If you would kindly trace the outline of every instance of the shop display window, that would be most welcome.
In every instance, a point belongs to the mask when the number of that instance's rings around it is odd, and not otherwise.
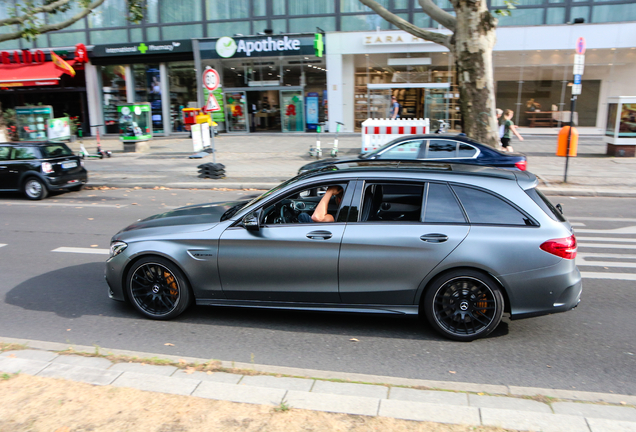
[[[104,110],[104,118],[106,133],[110,133],[115,134],[119,133],[117,106],[126,103],[126,68],[122,65],[110,65],[108,66],[101,66],[102,97]]]
[[[135,87],[135,102],[149,102],[151,107],[151,112],[152,128],[155,133],[164,133],[164,126],[162,108],[162,100],[160,74],[159,64],[146,65],[144,64],[137,64],[133,66],[133,71]]]
[[[182,109],[188,107],[192,104],[197,107],[197,81],[196,72],[194,68],[194,62],[191,61],[187,62],[173,62],[168,64],[168,70],[170,90],[170,112],[173,132],[181,132],[185,131],[183,123]]]

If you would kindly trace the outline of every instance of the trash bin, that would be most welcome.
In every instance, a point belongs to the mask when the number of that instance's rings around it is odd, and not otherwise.
[[[558,137],[558,142],[556,155],[559,156],[565,157],[567,152],[568,138],[570,131],[570,126],[565,126],[561,128]],[[572,130],[570,140],[570,149],[569,156],[573,157],[577,156],[578,138],[578,132],[576,128],[572,127]]]

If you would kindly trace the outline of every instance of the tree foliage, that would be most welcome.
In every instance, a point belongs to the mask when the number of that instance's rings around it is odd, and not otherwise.
[[[0,26],[18,26],[16,31],[0,34],[0,42],[23,38],[27,40],[34,40],[38,35],[66,28],[88,15],[105,2],[105,0],[56,0],[23,0],[14,8],[7,9],[10,17],[0,20]],[[128,21],[139,23],[143,18],[145,10],[145,4],[143,0],[127,0],[127,9]],[[53,24],[47,24],[42,16],[53,16],[59,13],[68,12],[75,5],[79,6],[80,11],[64,21]]]

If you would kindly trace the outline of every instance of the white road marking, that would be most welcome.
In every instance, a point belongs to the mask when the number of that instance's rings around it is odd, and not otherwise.
[[[570,222],[571,226],[575,227],[578,226],[585,226],[587,225],[581,222]]]
[[[573,217],[568,216],[567,218],[569,221],[576,220],[598,221],[619,222],[636,222],[636,218],[622,218],[600,217],[593,217],[579,216],[581,217],[571,216]]]
[[[636,268],[636,262],[632,263],[625,262],[605,261],[588,261],[583,256],[580,260],[577,254],[576,261],[576,266],[590,266],[607,267],[630,268]]]
[[[600,241],[615,242],[636,243],[636,238],[617,238],[597,237],[577,237],[577,242],[580,241]]]
[[[578,247],[597,248],[621,249],[636,249],[636,245],[611,244],[599,243],[598,244],[592,243],[578,243],[577,241]]]
[[[129,206],[126,204],[114,204],[80,203],[64,203],[40,202],[36,203],[32,202],[26,202],[14,201],[12,202],[4,202],[0,203],[7,206],[17,205],[30,206],[52,206],[65,207],[100,208],[123,208]]]
[[[8,244],[0,244],[0,247],[6,246]]]
[[[51,251],[52,252],[74,253],[91,254],[96,254],[109,255],[110,252],[109,249],[87,248],[63,247],[58,248]]]
[[[586,272],[581,272],[582,278],[601,279],[622,280],[627,280],[636,281],[636,273],[608,273]]]
[[[584,233],[607,234],[636,234],[636,226],[630,226],[626,227],[612,229],[601,230],[597,229],[577,229],[574,231],[578,234],[579,233]]]
[[[589,257],[613,258],[632,259],[636,259],[636,255],[621,254],[601,253],[588,252],[584,253],[580,252],[577,252],[577,257],[581,256],[586,258]]]

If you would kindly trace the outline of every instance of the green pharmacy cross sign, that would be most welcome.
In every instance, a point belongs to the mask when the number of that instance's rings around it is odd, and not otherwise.
[[[314,43],[315,55],[318,57],[323,57],[324,47],[323,35],[320,33],[316,33],[314,37]]]
[[[145,54],[148,49],[148,48],[143,42],[138,46],[138,50],[143,54]]]

